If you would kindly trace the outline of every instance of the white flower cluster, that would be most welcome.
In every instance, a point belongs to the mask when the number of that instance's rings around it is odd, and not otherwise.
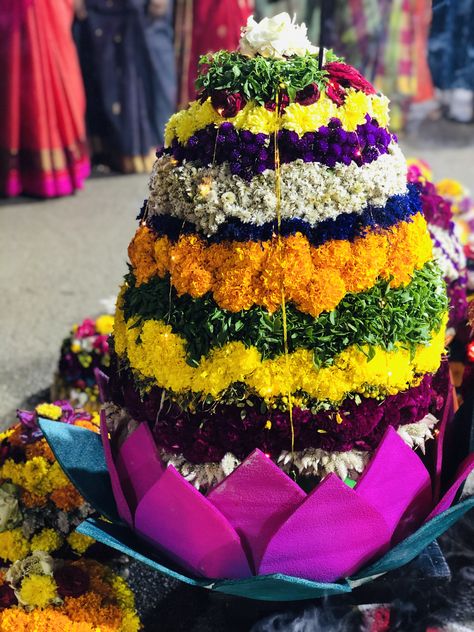
[[[457,228],[453,223],[450,231],[436,225],[428,224],[429,231],[433,241],[433,254],[441,269],[445,280],[451,282],[457,280],[465,270],[466,266],[466,259],[463,248],[461,244]]]
[[[168,214],[196,225],[197,229],[208,236],[214,234],[222,223],[231,218],[236,218],[246,223],[261,225],[276,218],[277,202],[275,187],[275,171],[269,170],[247,182],[238,176],[231,174],[227,164],[202,168],[186,162],[179,166],[169,156],[163,156],[156,161],[151,174],[148,207],[150,214],[163,215]],[[319,163],[305,163],[301,159],[281,166],[281,218],[300,218],[313,225],[327,219],[334,219],[341,213],[361,212],[369,205],[383,207],[390,196],[406,193],[406,165],[404,157],[398,146],[392,143],[387,154],[380,156],[376,161],[359,167],[353,162],[348,166],[338,163],[333,169]]]
[[[307,36],[307,29],[304,23],[300,25],[295,23],[295,16],[292,20],[288,13],[283,12],[271,17],[265,17],[260,22],[256,22],[253,16],[249,17],[246,26],[242,28],[242,32],[239,49],[242,54],[253,57],[258,54],[264,57],[282,59],[296,55],[303,56],[307,53],[317,54],[319,49],[312,45]]]
[[[281,469],[288,472],[294,467],[298,468],[299,475],[323,477],[330,473],[334,473],[344,480],[348,477],[356,481],[372,456],[372,452],[359,450],[352,450],[344,452],[329,452],[316,448],[310,448],[293,454],[288,451],[282,452],[278,459],[278,464]],[[193,464],[186,461],[183,456],[169,453],[162,452],[161,457],[166,464],[171,464],[190,482],[198,489],[206,489],[220,482],[242,463],[232,453],[227,453],[220,462],[216,463]],[[424,454],[426,441],[433,438],[432,430],[439,421],[432,415],[428,414],[420,421],[399,427],[397,432],[407,445],[414,449],[419,448]]]

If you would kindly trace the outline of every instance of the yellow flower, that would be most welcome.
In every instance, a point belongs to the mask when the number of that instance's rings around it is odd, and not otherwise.
[[[53,420],[59,420],[62,414],[62,409],[59,405],[44,403],[39,405],[35,409],[39,416],[47,418]]]
[[[58,599],[57,586],[52,576],[31,574],[23,579],[19,593],[19,599],[22,604],[32,607],[44,608]]]
[[[9,561],[14,562],[25,557],[30,551],[30,547],[27,539],[22,534],[21,528],[18,528],[0,533],[0,558]]]
[[[87,550],[95,541],[94,539],[88,536],[82,534],[76,531],[72,531],[67,538],[67,541],[71,548],[77,553],[81,555],[84,554]]]
[[[386,96],[382,95],[371,95],[370,100],[370,107],[368,113],[372,118],[375,118],[381,127],[387,128],[390,120],[389,115],[389,100]]]
[[[80,353],[81,349],[81,345],[80,342],[76,341],[74,341],[71,345],[71,349],[73,353],[77,354]]]
[[[99,334],[104,335],[108,335],[112,333],[114,322],[114,316],[107,314],[105,314],[98,317],[95,324],[97,330]]]
[[[429,345],[418,345],[413,358],[408,350],[398,346],[392,351],[386,351],[377,346],[373,359],[368,360],[368,348],[353,345],[335,357],[332,367],[315,368],[311,349],[297,349],[287,357],[283,355],[262,361],[260,354],[255,347],[246,347],[240,342],[231,342],[219,348],[215,348],[194,368],[186,363],[185,339],[171,331],[171,327],[162,321],[148,320],[136,328],[136,319],[131,318],[124,329],[126,340],[118,341],[125,350],[132,368],[146,378],[153,378],[157,386],[179,393],[188,391],[217,397],[235,382],[244,383],[258,396],[268,401],[291,392],[303,391],[314,398],[338,403],[350,393],[365,393],[369,386],[375,394],[390,395],[406,389],[416,383],[420,374],[437,371],[444,348],[444,325],[435,333]],[[140,334],[140,343],[136,342]]]
[[[347,91],[344,106],[339,108],[338,113],[344,129],[348,131],[355,131],[358,125],[361,125],[365,123],[365,117],[370,107],[370,100],[368,96],[362,92],[351,89]]]
[[[33,536],[30,542],[31,550],[34,551],[44,551],[48,553],[51,553],[58,550],[62,546],[63,540],[61,536],[54,529],[46,528],[39,533]]]
[[[140,620],[137,614],[133,612],[126,612],[123,617],[121,625],[121,632],[137,632],[140,630],[141,626]]]

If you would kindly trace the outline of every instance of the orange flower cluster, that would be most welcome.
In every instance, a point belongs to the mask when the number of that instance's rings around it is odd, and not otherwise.
[[[372,230],[351,242],[344,240],[332,240],[316,248],[300,233],[280,239],[276,236],[269,241],[227,242],[208,244],[196,234],[180,236],[177,242],[172,242],[166,237],[156,237],[148,227],[140,227],[129,247],[129,255],[138,286],[156,275],[163,277],[170,273],[172,284],[179,295],[189,294],[196,299],[211,291],[218,306],[233,312],[250,309],[254,304],[264,306],[270,313],[280,308],[283,289],[287,301],[293,301],[299,310],[317,317],[320,313],[334,309],[347,292],[360,292],[370,289],[379,278],[392,279],[392,287],[408,283],[413,273],[432,258],[432,245],[423,216],[418,213],[411,222],[401,222],[390,230]]]

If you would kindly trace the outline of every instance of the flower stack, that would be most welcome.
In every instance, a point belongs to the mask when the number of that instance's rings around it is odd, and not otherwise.
[[[69,400],[74,407],[85,408],[93,412],[100,408],[98,387],[96,383],[95,374],[96,369],[107,371],[110,361],[108,338],[113,328],[113,316],[105,313],[94,319],[88,317],[80,323],[73,326],[69,336],[65,338],[61,346],[58,367],[51,390],[51,399],[58,399]]]
[[[75,531],[75,527],[94,512],[69,481],[56,460],[38,425],[39,418],[83,428],[96,434],[99,429],[98,415],[75,409],[66,401],[39,404],[33,411],[18,410],[18,424],[0,435],[0,569],[0,631],[5,632],[49,632],[53,630],[64,630],[70,632],[94,632],[99,628],[105,632],[134,632],[139,629],[139,621],[135,611],[133,595],[124,580],[107,566],[84,556],[94,544],[94,540]]]
[[[328,583],[347,577],[449,507],[469,464],[440,502],[439,466],[419,460],[439,423],[441,438],[449,415],[440,413],[445,393],[438,397],[433,384],[443,356],[448,304],[441,272],[436,264],[417,186],[407,182],[407,164],[389,127],[388,102],[363,76],[328,51],[317,52],[306,39],[306,30],[284,14],[243,28],[240,52],[223,51],[202,59],[198,100],[171,117],[166,129],[166,145],[156,159],[137,231],[129,247],[130,268],[117,300],[109,381],[101,421],[102,448],[88,433],[67,431],[62,439],[47,422],[42,426],[72,479],[81,482],[73,463],[86,448],[109,474],[116,508],[106,508],[113,525],[91,522],[83,531],[109,534],[103,542],[127,542],[121,526],[114,532],[116,516],[194,577],[233,579],[223,592],[240,590],[234,580],[265,574],[284,582],[322,582],[336,592],[347,588]]]

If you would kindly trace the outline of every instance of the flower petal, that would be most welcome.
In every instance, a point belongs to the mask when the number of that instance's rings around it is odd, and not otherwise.
[[[242,539],[243,544],[257,569],[269,540],[296,509],[306,497],[305,492],[257,448],[242,464],[207,495],[208,500],[216,506],[229,521]]]
[[[168,555],[195,574],[213,578],[237,578],[248,577],[252,575],[248,562],[237,533],[217,508],[178,473],[174,467],[170,465],[158,481],[152,486],[139,503],[135,517],[135,526],[137,531]]]
[[[387,547],[390,541],[391,532],[381,514],[339,479],[335,474],[329,474],[292,515],[269,542],[258,571],[261,574],[279,572],[315,581],[331,582],[351,574]]]

